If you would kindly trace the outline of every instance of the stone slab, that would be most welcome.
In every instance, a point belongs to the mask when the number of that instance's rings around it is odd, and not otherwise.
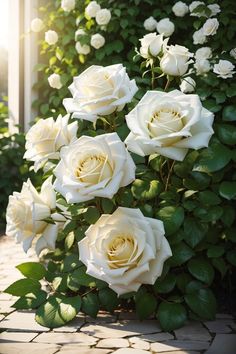
[[[82,348],[77,345],[63,345],[63,346],[57,354],[106,354],[111,353],[111,350],[109,349],[99,349],[95,348],[83,347]]]
[[[20,343],[14,342],[16,343],[1,343],[0,346],[0,354],[28,354],[28,353],[33,354],[53,354],[57,352],[60,348],[60,346],[53,344],[47,344],[27,343]]]
[[[132,337],[128,339],[130,340],[129,341],[131,345],[131,347],[135,349],[148,350],[150,349],[150,343],[144,340],[139,337]]]
[[[195,341],[196,340],[205,341],[209,341],[211,340],[211,336],[209,332],[203,326],[200,322],[193,321],[195,322],[190,322],[186,325],[174,331],[175,335],[178,340],[191,340]]]
[[[171,334],[167,332],[160,332],[162,333],[151,334],[147,334],[140,336],[140,338],[149,342],[160,342],[174,339],[174,336]]]
[[[201,341],[184,341],[176,340],[172,340],[164,343],[151,343],[151,350],[155,353],[172,351],[185,350],[195,351],[198,350],[203,350],[208,349],[209,345],[209,342]]]
[[[210,321],[204,322],[204,324],[208,329],[210,332],[215,333],[228,333],[232,332],[231,328],[228,326],[234,322],[231,320],[227,320],[227,319],[225,320],[220,320]]]
[[[3,342],[29,342],[35,338],[38,334],[37,332],[5,332],[7,331],[0,333],[0,343]]]
[[[45,332],[49,331],[49,329],[45,327],[41,326],[36,322],[34,318],[35,316],[34,312],[30,311],[26,312],[22,311],[16,311],[5,317],[5,319],[0,322],[0,329],[7,329],[15,332],[16,331],[20,331],[41,332]]]
[[[236,352],[236,334],[216,334],[216,335],[210,347],[206,352],[205,354],[235,354]]]
[[[120,349],[119,349],[113,352],[113,354],[146,354],[151,353],[145,350],[138,349],[128,348],[122,348]]]
[[[98,342],[96,346],[98,348],[112,348],[110,349],[117,348],[125,348],[129,347],[129,341],[127,339],[121,338],[110,338],[108,339],[103,339]]]
[[[80,345],[91,346],[95,345],[97,343],[98,339],[88,335],[84,333],[57,333],[52,332],[48,333],[42,333],[38,336],[35,338],[34,342],[41,343],[48,343],[63,344],[67,344],[76,343]]]

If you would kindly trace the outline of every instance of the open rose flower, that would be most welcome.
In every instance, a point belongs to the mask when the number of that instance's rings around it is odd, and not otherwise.
[[[157,91],[148,91],[137,105],[126,117],[127,124],[131,132],[128,136],[125,141],[129,150],[141,156],[148,155],[156,153],[181,162],[184,158],[189,148],[195,149],[199,149],[203,147],[207,147],[209,140],[213,133],[212,127],[213,119],[213,113],[202,107],[202,105],[198,95],[192,94],[187,95],[177,90],[168,93]]]
[[[73,113],[72,117],[88,120],[94,122],[97,120],[98,116],[108,115],[116,111],[122,110],[126,103],[130,102],[138,89],[135,80],[130,80],[126,72],[126,69],[120,63],[105,67],[95,65],[91,66],[78,76],[74,78],[72,83],[69,88],[74,98],[67,98],[62,101],[68,113]]]
[[[14,192],[9,198],[9,203],[7,209],[6,218],[7,222],[6,233],[9,236],[15,237],[17,242],[18,243],[22,242],[24,251],[27,252],[31,245],[33,240],[36,239],[35,250],[38,255],[44,248],[55,249],[55,243],[59,230],[64,224],[64,217],[52,211],[56,208],[56,195],[52,185],[52,177],[49,177],[43,184],[41,188],[41,192],[37,192],[30,180],[24,183],[21,192]],[[49,224],[43,220],[50,217],[55,220],[55,224]]]
[[[151,56],[152,56],[156,57],[162,50],[163,45],[166,43],[166,40],[164,41],[162,33],[161,35],[157,35],[157,33],[153,32],[155,33],[150,33],[146,35],[142,38],[140,40],[141,44],[140,51],[140,55],[144,58],[148,58]]]
[[[111,198],[117,193],[118,189],[131,183],[135,178],[135,165],[125,146],[116,133],[110,133],[94,137],[84,136],[81,137],[70,145],[61,149],[61,159],[54,172],[56,179],[54,185],[56,190],[62,194],[66,199],[68,203],[75,203],[87,201],[97,197]]]
[[[219,23],[217,19],[215,18],[211,18],[213,19],[208,19],[204,24],[202,28],[203,30],[204,35],[206,36],[215,35],[219,26]]]
[[[233,75],[236,71],[234,71],[235,66],[229,61],[227,60],[221,60],[216,64],[215,64],[213,68],[213,72],[217,74],[217,76],[224,79],[231,78],[233,77]]]
[[[52,117],[45,119],[41,119],[35,124],[29,130],[26,135],[26,151],[23,157],[29,160],[34,162],[34,167],[35,173],[50,159],[59,159],[59,151],[62,146],[67,145],[73,140],[77,138],[76,137],[78,126],[77,122],[75,122],[68,124],[69,119],[69,115],[62,117],[60,114],[55,121]]]
[[[103,214],[94,225],[91,225],[85,233],[85,238],[78,243],[79,249],[80,259],[87,267],[87,274],[91,275],[108,283],[110,288],[114,290],[119,295],[138,290],[142,284],[154,284],[156,280],[162,273],[163,265],[166,259],[173,255],[168,242],[164,236],[165,233],[162,221],[146,217],[142,213],[139,209],[133,209],[120,207],[111,215]]]

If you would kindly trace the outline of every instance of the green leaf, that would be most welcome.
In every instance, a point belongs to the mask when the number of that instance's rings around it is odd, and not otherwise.
[[[228,200],[234,199],[236,196],[236,182],[231,182],[225,181],[221,183],[219,188],[219,192],[222,197]]]
[[[22,297],[15,302],[12,306],[13,307],[16,309],[34,309],[38,307],[43,303],[45,302],[47,297],[47,293],[45,291],[41,290],[38,291],[33,293],[28,293],[26,296]]]
[[[174,303],[162,302],[159,306],[157,314],[157,317],[160,322],[161,328],[165,331],[170,331],[174,330],[183,326],[187,319],[187,312],[185,308],[182,304],[176,303]]]
[[[234,250],[230,250],[229,252],[228,250],[226,257],[229,262],[234,266],[236,266],[236,251]]]
[[[41,284],[37,281],[32,279],[27,279],[26,278],[18,280],[10,285],[4,292],[15,296],[24,296],[29,293],[36,292],[41,288]]]
[[[79,311],[81,306],[81,300],[80,296],[71,297],[67,297],[60,295],[62,296],[52,296],[48,298],[47,302],[40,306],[37,311],[35,319],[42,326],[50,328],[54,328],[62,326],[73,319]]]
[[[170,235],[174,233],[179,229],[182,224],[184,220],[184,210],[182,207],[168,206],[161,209],[157,212],[157,217],[159,218],[163,221],[165,229],[167,235]]]
[[[223,246],[217,245],[213,245],[209,247],[207,251],[207,256],[210,258],[215,258],[220,257],[224,254],[225,250]]]
[[[231,151],[226,147],[220,143],[216,140],[206,149],[202,150],[197,161],[194,166],[193,171],[198,171],[208,173],[217,171],[223,168],[228,164],[231,159]]]
[[[230,105],[228,106],[227,106],[223,109],[223,113],[222,115],[223,121],[236,121],[236,106]]]
[[[168,261],[171,265],[176,266],[180,265],[184,263],[194,256],[194,251],[188,246],[183,242],[178,243],[180,244],[175,245],[175,246],[172,251],[173,251],[173,253],[172,257]]]
[[[46,274],[46,270],[44,266],[42,264],[35,262],[25,262],[27,263],[23,263],[15,267],[25,276],[25,277],[37,280],[41,280],[45,275]]]
[[[184,297],[187,304],[191,310],[199,316],[205,319],[213,320],[215,316],[216,310],[216,301],[215,297],[213,293],[210,289],[205,289],[201,288],[192,293],[186,294]]]
[[[82,264],[82,263],[79,259],[79,254],[71,254],[67,256],[66,256],[61,264],[61,268],[60,266],[61,272],[70,272],[75,269],[81,266]]]
[[[74,271],[73,273],[69,275],[69,283],[72,282],[77,283],[75,284],[80,285],[90,287],[95,287],[96,285],[96,279],[86,273],[86,268],[83,266],[75,270]]]
[[[229,205],[225,206],[224,205],[223,211],[223,215],[222,213],[221,219],[224,225],[226,225],[228,227],[232,226],[233,223],[235,219],[236,212],[234,207]]]
[[[149,200],[155,198],[161,191],[161,187],[160,182],[156,180],[149,181],[137,179],[133,182],[131,189],[133,195],[136,199],[145,200]]]
[[[101,202],[103,211],[105,214],[109,214],[113,211],[114,207],[114,203],[110,200],[106,198],[102,198],[102,204]]]
[[[194,277],[203,282],[210,285],[212,282],[214,278],[214,270],[210,263],[208,261],[201,258],[194,258],[196,259],[191,259],[188,263],[188,269],[189,271]]]
[[[184,238],[187,244],[191,246],[193,248],[202,241],[207,231],[207,226],[204,225],[197,221],[197,219],[189,217],[185,219],[184,224]]]
[[[155,292],[158,293],[167,293],[171,292],[174,288],[176,283],[176,278],[173,274],[169,274],[163,279],[157,279],[157,280],[153,286]]]
[[[75,235],[73,231],[71,232],[66,236],[65,243],[65,250],[67,251],[73,246],[75,238]]]
[[[186,291],[186,287],[190,282],[192,280],[191,276],[187,273],[182,273],[177,276],[177,286],[179,290],[183,293],[187,292]]]
[[[104,306],[107,311],[112,312],[115,310],[119,303],[119,300],[116,293],[112,290],[108,288],[103,288],[105,289],[101,289],[98,294],[100,302]]]
[[[222,279],[225,275],[228,269],[228,268],[223,258],[213,258],[212,261],[213,266],[221,273],[221,274]]]
[[[97,294],[94,293],[90,293],[88,294],[82,298],[82,311],[86,314],[92,317],[92,318],[96,318],[97,314],[99,310],[99,302]]]
[[[84,217],[87,223],[88,222],[89,224],[93,224],[99,219],[100,215],[99,210],[94,207],[89,207],[87,211],[86,212],[85,214],[84,212]]]
[[[137,314],[140,320],[143,320],[148,318],[155,312],[157,305],[157,301],[154,295],[153,295],[149,293],[146,293],[141,296],[138,296],[135,301],[136,309]]]
[[[206,190],[202,192],[199,192],[198,197],[200,202],[205,205],[217,205],[221,203],[221,202],[220,198],[216,194],[209,190]]]
[[[217,130],[218,136],[221,142],[228,145],[235,145],[236,143],[236,127],[232,125],[228,124],[222,124],[222,123],[217,125]]]

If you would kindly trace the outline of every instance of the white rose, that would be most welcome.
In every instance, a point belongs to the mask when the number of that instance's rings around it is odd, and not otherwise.
[[[58,35],[57,32],[53,31],[54,30],[50,30],[46,32],[45,33],[45,40],[49,45],[53,45],[57,43],[58,39]]]
[[[91,46],[95,48],[96,49],[98,49],[105,45],[105,39],[101,34],[97,33],[91,36],[91,40],[90,42]]]
[[[236,48],[234,48],[230,50],[230,54],[235,60],[236,58]]]
[[[151,33],[146,35],[141,39],[140,40],[141,44],[140,51],[140,55],[144,58],[149,58],[150,56],[150,54],[155,57],[161,52],[163,44],[164,44],[163,35],[158,35],[155,33]]]
[[[217,14],[221,12],[220,6],[217,4],[213,4],[206,6],[210,9],[211,13],[210,17],[212,16],[216,16]]]
[[[141,156],[150,155],[155,153],[179,161],[183,160],[189,148],[197,150],[208,145],[209,140],[213,133],[212,127],[213,119],[213,113],[202,107],[202,105],[198,95],[192,94],[187,95],[177,90],[168,93],[159,91],[148,91],[137,105],[126,117],[127,124],[131,132],[128,136],[125,141],[129,150]]]
[[[69,12],[73,10],[74,10],[75,6],[75,0],[62,0],[61,3],[61,7],[64,11]]]
[[[32,31],[37,33],[38,32],[42,31],[43,27],[44,29],[44,24],[42,20],[40,18],[36,18],[32,20],[31,23],[31,29]]]
[[[87,6],[85,9],[85,13],[88,17],[92,18],[96,17],[97,12],[101,9],[100,5],[95,1],[91,1]]]
[[[212,56],[212,51],[210,47],[202,47],[200,48],[196,51],[195,56],[196,60],[207,59],[211,58]]]
[[[139,209],[133,209],[120,207],[111,215],[103,214],[95,224],[91,225],[85,233],[85,237],[78,243],[80,260],[88,267],[86,273],[109,284],[109,287],[119,295],[138,290],[142,284],[154,284],[156,280],[162,273],[163,265],[166,259],[173,256],[168,242],[164,235],[165,233],[162,221],[156,219],[145,217]]]
[[[69,119],[69,115],[62,117],[60,114],[55,121],[52,117],[45,119],[41,119],[36,122],[29,130],[26,135],[26,151],[23,157],[29,160],[34,162],[34,169],[36,173],[49,159],[59,159],[59,152],[61,147],[70,144],[76,137],[78,126],[77,122],[75,122],[68,124]]]
[[[77,53],[80,54],[86,55],[90,53],[90,46],[86,44],[80,45],[82,44],[78,41],[75,46]]]
[[[194,32],[193,35],[193,42],[195,45],[199,44],[203,44],[205,43],[207,39],[206,36],[205,36],[202,28],[198,29],[200,30]]]
[[[96,197],[111,198],[116,194],[120,187],[123,187],[131,183],[135,178],[135,165],[125,146],[116,133],[99,135],[95,137],[83,136],[66,147],[62,148],[60,153],[61,159],[54,171],[56,178],[54,185],[56,190],[62,194],[66,199],[68,203],[78,203],[90,200]]]
[[[94,122],[96,121],[99,115],[108,115],[116,111],[121,111],[126,103],[130,102],[138,89],[135,80],[130,80],[126,72],[126,68],[119,64],[109,66],[105,67],[94,65],[87,69],[78,76],[74,78],[72,83],[69,88],[74,98],[68,98],[63,100],[63,103],[68,113],[73,113],[72,117],[87,120]]]
[[[145,20],[144,23],[144,28],[148,31],[154,31],[156,29],[157,21],[151,16]]]
[[[56,208],[56,195],[52,185],[52,177],[49,177],[43,184],[41,188],[41,192],[37,192],[30,180],[29,180],[23,184],[21,192],[15,192],[10,196],[6,214],[7,225],[6,230],[7,235],[16,238],[17,243],[23,242],[22,243],[24,251],[27,252],[31,245],[34,238],[38,239],[35,246],[36,253],[39,254],[43,248],[55,249],[55,244],[62,218],[58,216],[59,215],[51,212]],[[49,224],[42,220],[51,217],[56,221],[55,224]]]
[[[166,48],[163,56],[161,59],[160,63],[160,67],[163,72],[164,73],[171,76],[181,76],[185,74],[187,72],[189,64],[193,61],[189,60],[189,58],[193,56],[186,47],[177,45],[171,45]]]
[[[176,2],[172,8],[172,10],[177,17],[182,17],[186,14],[188,13],[189,9],[187,5],[183,2],[182,1],[178,1],[177,4]]]
[[[205,59],[199,59],[198,61],[197,59],[194,65],[194,66],[196,70],[196,74],[199,75],[203,75],[210,71],[211,67],[209,60]]]
[[[169,20],[169,18],[164,18],[157,23],[156,28],[159,34],[163,34],[166,37],[168,37],[172,35],[175,29],[174,23]]]
[[[75,33],[75,41],[77,41],[77,37],[80,36],[86,35],[86,32],[82,29],[77,29]]]
[[[96,13],[96,17],[95,18],[98,25],[103,25],[103,26],[108,24],[109,23],[111,18],[111,14],[110,10],[106,9],[102,9],[100,10]]]
[[[190,16],[194,16],[199,17],[204,16],[205,18],[206,14],[205,16],[205,11],[196,11],[196,12],[194,11],[197,7],[201,5],[205,5],[205,3],[201,1],[193,1],[189,6]]]
[[[60,89],[62,86],[61,79],[59,74],[53,73],[55,74],[51,74],[48,78],[49,85],[53,88],[58,89]]]
[[[217,76],[224,79],[231,78],[233,77],[233,75],[236,71],[233,71],[235,67],[230,61],[226,60],[220,60],[219,63],[215,64],[213,68],[213,72],[217,74]]]
[[[215,18],[211,19],[208,19],[203,26],[203,34],[206,36],[215,35],[219,26],[219,23],[217,19]]]
[[[195,91],[196,83],[191,77],[185,77],[187,78],[183,78],[182,83],[181,81],[180,88],[181,92],[186,93],[191,93]]]

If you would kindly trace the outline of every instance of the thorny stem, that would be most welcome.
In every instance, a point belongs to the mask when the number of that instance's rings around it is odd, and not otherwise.
[[[152,78],[151,80],[152,90],[156,89],[155,88],[155,73],[153,69],[153,65],[152,64],[151,70]]]
[[[172,163],[169,167],[169,169],[166,181],[165,187],[165,191],[168,189],[169,181],[174,167],[175,161],[172,161]],[[168,160],[168,164],[169,166],[169,162]]]
[[[168,89],[171,81],[168,79],[167,80],[164,90],[166,92]]]

